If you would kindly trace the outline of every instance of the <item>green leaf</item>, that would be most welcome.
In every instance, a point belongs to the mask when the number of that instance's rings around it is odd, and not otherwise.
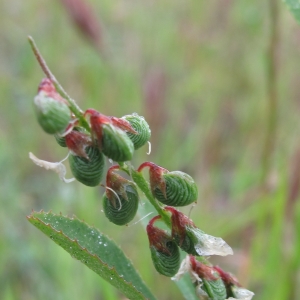
[[[111,240],[96,229],[89,226],[75,217],[70,218],[60,215],[56,215],[50,212],[48,213],[42,212],[34,212],[27,217],[30,222],[63,248],[75,258],[79,260],[95,272],[114,286],[130,299],[155,299],[138,274],[132,264],[119,247]]]
[[[297,22],[300,23],[300,1],[298,0],[284,0],[284,1],[294,16]]]

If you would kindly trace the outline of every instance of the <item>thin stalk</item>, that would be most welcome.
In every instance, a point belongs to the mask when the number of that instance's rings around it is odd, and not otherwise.
[[[161,217],[161,219],[171,230],[171,219],[169,213],[168,213],[164,210],[162,205],[160,205],[152,195],[150,188],[148,183],[140,172],[136,171],[133,167],[126,164],[121,165],[123,166],[120,165],[120,169],[121,169],[131,176],[132,179],[144,194],[149,201],[153,206]]]
[[[277,0],[269,0],[270,24],[270,31],[269,42],[267,50],[267,69],[266,67],[267,85],[268,111],[266,139],[263,148],[262,161],[262,184],[264,185],[266,181],[268,175],[272,166],[272,155],[273,157],[276,142],[277,126],[278,103],[277,82],[278,78],[277,59],[277,51],[279,43],[279,9]]]
[[[33,52],[41,68],[44,73],[51,81],[60,95],[68,101],[70,109],[79,120],[80,124],[90,133],[90,129],[89,125],[86,120],[83,116],[83,112],[77,104],[66,92],[57,80],[53,74],[50,70],[35,43],[32,37],[28,35],[28,40],[32,49]]]

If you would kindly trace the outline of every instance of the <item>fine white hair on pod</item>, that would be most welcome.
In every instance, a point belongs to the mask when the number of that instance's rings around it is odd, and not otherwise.
[[[114,194],[117,198],[120,206],[118,210],[119,212],[121,210],[122,206],[121,200],[120,199],[118,195],[113,189],[106,186],[105,187],[105,188],[113,192]]]

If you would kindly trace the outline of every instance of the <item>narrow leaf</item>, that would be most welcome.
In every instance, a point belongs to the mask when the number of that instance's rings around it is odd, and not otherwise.
[[[79,260],[95,272],[114,286],[130,299],[155,299],[138,274],[132,264],[119,247],[111,240],[96,229],[89,226],[75,217],[70,218],[60,215],[56,215],[50,212],[48,213],[42,212],[34,212],[27,217],[30,222],[68,252],[73,257]]]

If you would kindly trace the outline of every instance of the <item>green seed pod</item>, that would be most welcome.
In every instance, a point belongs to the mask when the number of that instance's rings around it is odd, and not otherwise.
[[[179,248],[170,235],[166,231],[159,228],[153,226],[154,222],[160,219],[160,216],[156,216],[150,220],[146,228],[149,241],[150,248],[152,260],[155,267],[158,272],[163,275],[170,277],[174,276],[178,272],[180,265],[180,257]]]
[[[172,236],[178,245],[186,252],[193,255],[198,256],[205,256],[216,255],[225,256],[234,254],[231,248],[222,238],[211,236],[205,233],[195,226],[192,220],[191,220],[185,215],[174,208],[175,207],[167,206],[166,205],[165,210],[172,213],[171,219],[172,225]]]
[[[117,225],[125,225],[129,223],[135,216],[138,208],[139,198],[137,190],[133,183],[129,184],[122,185],[127,198],[126,200],[124,193],[120,193],[116,192],[119,198],[115,202],[116,205],[109,200],[106,194],[104,194],[103,199],[103,209],[106,216],[111,222]]]
[[[197,200],[198,194],[198,190],[196,185],[192,177],[185,173],[180,171],[174,171],[172,172],[165,173],[161,176],[164,180],[166,185],[165,193],[161,190],[160,186],[156,186],[152,191],[155,198],[164,204],[176,207],[180,206],[184,206],[188,205]]]
[[[183,239],[182,238],[182,237],[175,232],[174,234],[173,232],[173,237],[175,241],[180,247],[181,249],[187,253],[192,255],[199,256],[199,255],[196,250],[194,241],[192,240],[188,234],[185,235]]]
[[[202,278],[203,282],[202,289],[211,297],[208,299],[219,300],[223,300],[227,299],[226,287],[225,286],[222,280],[222,279],[219,278],[215,280],[209,280]],[[216,275],[218,273],[214,273],[215,276]]]
[[[63,147],[67,147],[65,139],[65,137],[63,137],[57,134],[54,134],[55,139],[59,146]]]
[[[162,252],[158,250],[155,246],[151,246],[150,248],[152,260],[156,270],[161,274],[165,276],[171,277],[175,275],[178,271],[180,266],[180,255],[178,245],[170,238],[171,239],[165,242],[165,247],[168,249],[169,253]]]
[[[54,137],[57,143],[62,147],[67,147],[65,136],[61,136],[58,134],[54,134]],[[74,127],[73,130],[76,131],[84,133],[87,133],[85,129],[82,127],[76,126],[78,127]]]
[[[53,134],[63,132],[69,123],[71,114],[68,106],[66,101],[56,92],[55,88],[52,83],[49,79],[43,79],[40,85],[38,95],[34,99],[34,105],[37,118],[40,125],[46,133]]]
[[[134,145],[135,150],[139,149],[141,147],[149,141],[151,135],[151,131],[149,126],[144,117],[140,116],[139,115],[134,113],[135,114],[129,115],[124,116],[121,118],[126,120],[130,123],[132,127],[138,134],[132,134],[134,133],[127,132],[128,137],[130,138]]]
[[[69,156],[69,161],[71,170],[75,178],[80,182],[88,186],[97,186],[100,182],[102,178],[105,164],[104,157],[102,153],[101,153],[97,147],[86,147],[85,151],[89,159],[75,155],[71,154]]]
[[[103,136],[102,138],[101,149],[104,154],[109,158],[115,161],[120,162],[128,161],[132,159],[133,154],[134,150],[134,146],[132,142],[127,135],[126,132],[110,124],[103,124],[102,127]]]

